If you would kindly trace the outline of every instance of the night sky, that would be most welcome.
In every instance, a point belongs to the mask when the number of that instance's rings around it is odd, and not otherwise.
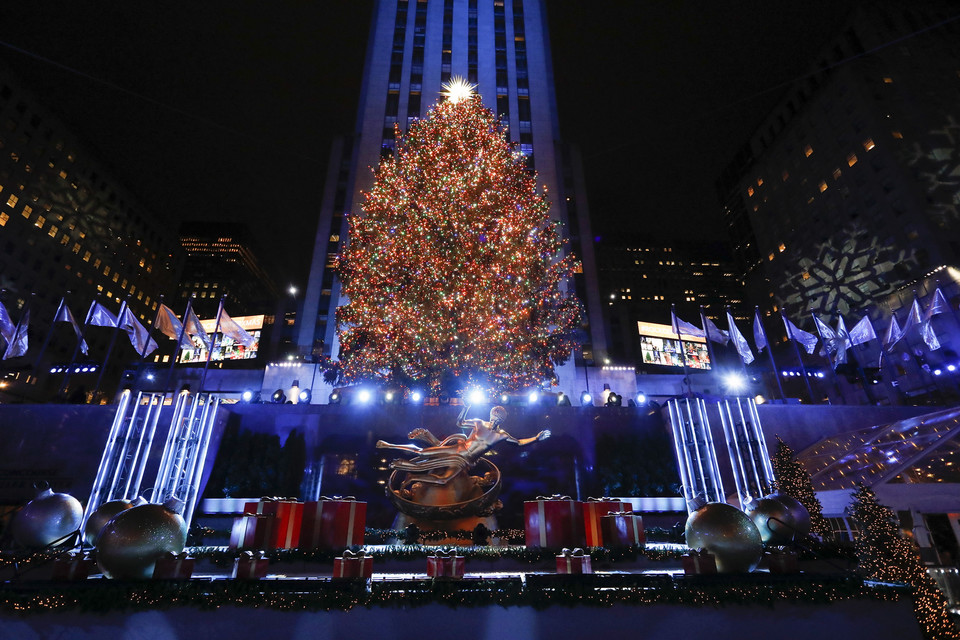
[[[0,56],[49,107],[53,108],[149,209],[175,220],[243,221],[260,231],[260,253],[282,284],[305,285],[331,138],[353,130],[372,2],[253,2],[248,0],[136,3],[102,0],[95,3],[57,2],[6,3],[0,15]],[[755,0],[641,3],[632,0],[550,1],[548,6],[562,135],[582,146],[595,235],[628,228],[669,240],[680,231],[698,239],[715,239],[722,233],[713,181],[780,95],[784,84],[806,73],[816,52],[851,2],[812,0],[803,3]]]

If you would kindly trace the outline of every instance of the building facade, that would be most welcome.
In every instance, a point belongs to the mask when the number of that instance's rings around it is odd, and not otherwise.
[[[598,270],[603,298],[610,358],[617,364],[642,366],[651,362],[650,357],[645,357],[642,348],[643,331],[640,325],[670,325],[671,306],[675,305],[677,315],[699,326],[701,306],[706,316],[726,327],[726,308],[730,307],[736,318],[748,324],[752,319],[752,309],[744,308],[742,287],[735,275],[734,264],[726,247],[717,244],[689,242],[661,241],[640,235],[621,235],[603,238],[597,247]]]
[[[146,208],[113,177],[108,166],[96,158],[43,103],[28,91],[14,74],[0,65],[0,273],[3,302],[16,323],[29,305],[30,317],[30,349],[26,356],[3,362],[8,370],[48,372],[51,365],[70,365],[77,340],[67,323],[56,323],[55,331],[49,331],[62,297],[81,324],[94,298],[115,314],[124,300],[143,324],[152,323],[161,295],[173,293],[181,262],[175,232],[161,218]],[[95,326],[85,335],[92,361],[102,360],[113,333]],[[47,334],[51,339],[41,363],[36,361]]]
[[[865,3],[851,14],[823,50],[812,72],[795,82],[726,171],[718,184],[741,275],[749,288],[749,296],[770,313],[781,308],[810,328],[810,313],[829,317],[861,310],[944,265],[954,265],[960,252],[960,181],[956,148],[960,130],[960,22],[948,2],[926,2],[906,4],[889,2]]]
[[[339,283],[332,267],[347,235],[346,214],[360,214],[361,192],[372,186],[373,171],[382,156],[392,153],[396,145],[394,125],[404,131],[438,100],[442,83],[460,75],[476,85],[486,107],[498,114],[552,201],[551,216],[565,223],[571,249],[584,265],[573,284],[587,311],[584,329],[588,340],[578,358],[589,363],[606,354],[587,203],[579,159],[575,151],[560,142],[544,0],[379,0],[374,10],[355,134],[336,143],[332,151],[321,208],[308,286],[305,292],[297,342],[302,355],[337,356],[335,309],[340,303]]]
[[[212,318],[216,316],[221,297],[230,315],[243,315],[273,313],[281,294],[275,281],[262,266],[254,252],[252,235],[246,226],[234,223],[227,226],[220,222],[188,222],[181,226],[180,243],[184,256],[183,277],[179,283],[177,296],[183,307],[189,297],[193,299],[193,307],[199,318]]]

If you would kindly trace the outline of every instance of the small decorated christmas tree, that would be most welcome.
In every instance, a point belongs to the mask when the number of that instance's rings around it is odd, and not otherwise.
[[[778,443],[776,451],[771,461],[777,481],[777,487],[778,491],[795,499],[805,507],[810,515],[810,532],[822,536],[829,534],[830,528],[822,513],[822,505],[817,497],[812,485],[810,474],[802,464],[796,460],[793,450],[778,436]]]
[[[350,216],[349,244],[339,258],[338,269],[348,303],[337,310],[343,377],[346,381],[375,380],[426,384],[436,389],[446,380],[472,381],[490,388],[517,389],[553,378],[553,366],[570,356],[580,319],[580,303],[566,287],[577,266],[573,256],[564,255],[559,223],[548,216],[549,202],[535,187],[535,176],[527,168],[525,158],[511,147],[495,116],[464,81],[456,79],[446,86],[446,99],[433,107],[424,119],[415,122],[393,156],[383,160],[376,170],[374,187],[365,194],[362,215]]]
[[[914,611],[925,637],[932,639],[960,639],[960,634],[947,613],[946,600],[933,579],[923,567],[917,550],[913,543],[902,536],[893,511],[878,502],[873,490],[861,484],[853,496],[853,503],[848,509],[851,516],[858,524],[859,530],[854,546],[858,561],[858,571],[867,579],[888,582],[899,582],[914,586]]]

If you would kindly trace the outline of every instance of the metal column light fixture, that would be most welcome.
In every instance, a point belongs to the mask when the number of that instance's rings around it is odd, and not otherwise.
[[[718,406],[739,500],[742,505],[769,494],[775,481],[774,473],[760,423],[755,401],[751,398],[735,397],[724,399]]]
[[[688,512],[692,512],[704,503],[711,502],[725,502],[725,497],[704,399],[697,397],[673,398],[667,402],[675,451]]]

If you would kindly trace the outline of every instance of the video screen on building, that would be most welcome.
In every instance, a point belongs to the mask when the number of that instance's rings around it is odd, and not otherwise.
[[[264,321],[264,314],[251,316],[243,316],[231,318],[236,322],[255,339],[254,344],[249,347],[236,343],[232,338],[224,336],[218,332],[214,341],[214,348],[210,361],[230,361],[255,359],[258,354],[261,332]],[[207,351],[204,345],[197,337],[192,338],[194,349],[181,349],[178,360],[181,364],[204,363],[207,358]],[[201,319],[201,325],[206,333],[213,339],[213,332],[216,327],[216,319]]]
[[[682,341],[678,339],[671,326],[661,324],[638,322],[638,332],[640,336],[641,355],[643,364],[677,367],[684,367],[695,369],[711,369],[710,360],[705,338],[684,335]]]

